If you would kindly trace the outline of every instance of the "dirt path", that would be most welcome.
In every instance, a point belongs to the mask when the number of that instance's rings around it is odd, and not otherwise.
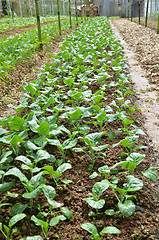
[[[142,111],[144,117],[145,123],[145,127],[149,136],[150,136],[152,140],[152,144],[159,152],[159,89],[159,36],[156,35],[153,30],[145,28],[122,18],[121,20],[116,21],[114,20],[110,23],[112,23],[112,28],[117,37],[119,38],[124,48],[125,55],[128,56],[128,61],[129,63],[132,82],[134,83],[134,89],[137,94],[138,99],[138,103]]]
[[[158,90],[159,88],[159,35],[154,31],[149,28],[146,28],[133,22],[129,21],[125,19],[113,19],[112,22],[116,27],[129,47],[129,49],[136,53],[136,59],[140,62],[140,66],[146,71],[146,76],[149,80],[150,82],[155,84]]]

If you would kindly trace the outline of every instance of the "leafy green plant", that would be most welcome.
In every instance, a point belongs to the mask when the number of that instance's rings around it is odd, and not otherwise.
[[[20,213],[22,214],[17,214],[10,219],[9,222],[8,226],[4,224],[3,225],[0,221],[0,230],[4,236],[6,240],[11,240],[12,238],[12,232],[18,231],[15,227],[13,230],[13,227],[16,223],[20,221],[26,217],[26,214]]]
[[[31,218],[31,219],[36,225],[41,227],[44,235],[46,239],[49,239],[48,235],[49,235],[51,228],[56,225],[61,221],[65,221],[67,219],[71,219],[72,217],[72,213],[68,208],[64,207],[62,207],[60,211],[61,212],[65,215],[63,215],[61,214],[54,217],[49,221],[49,223],[46,221],[40,219],[33,215]]]
[[[99,233],[95,225],[91,223],[85,223],[81,225],[82,228],[91,234],[91,237],[90,238],[95,240],[99,240],[103,238],[104,234],[119,234],[121,233],[119,229],[115,227],[111,226],[106,227]]]
[[[115,212],[113,209],[109,209],[105,211],[106,214],[111,215],[118,214],[120,211],[124,216],[128,217],[132,215],[135,210],[136,207],[132,200],[130,200],[137,197],[135,195],[131,195],[128,193],[134,193],[139,190],[142,189],[143,185],[143,181],[138,178],[137,179],[134,175],[134,171],[137,165],[139,165],[143,160],[145,156],[141,154],[137,153],[132,153],[127,157],[127,161],[124,161],[117,163],[111,167],[106,166],[108,165],[101,166],[103,167],[98,168],[99,174],[95,172],[90,176],[90,178],[94,178],[98,176],[102,176],[100,175],[104,173],[105,179],[98,183],[95,183],[92,189],[92,192],[95,193],[96,192],[101,194],[97,196],[99,197],[106,189],[110,187],[118,201],[118,204],[119,212]],[[144,176],[152,180],[156,181],[157,179],[157,174],[156,170],[152,167],[150,167],[150,168],[146,170],[141,172]],[[116,176],[116,173],[117,175],[122,174],[126,175],[126,183],[123,183],[123,187],[118,187],[119,182],[121,186],[121,183],[120,178]],[[91,207],[95,206],[95,204],[91,204],[92,198],[86,198],[88,199],[83,199],[87,201],[87,202]],[[114,176],[109,180],[109,175],[115,175],[115,176]],[[103,200],[103,204],[101,208],[103,208],[105,203]],[[105,189],[101,187],[104,185]],[[98,201],[98,198],[94,200]],[[119,168],[121,167],[122,169]]]
[[[43,175],[48,174],[50,174],[51,178],[52,177],[56,184],[56,186],[58,186],[58,182],[60,177],[62,176],[63,172],[64,172],[72,167],[71,164],[67,163],[63,163],[63,164],[59,166],[56,170],[56,171],[54,170],[52,166],[46,166],[41,169],[44,169],[43,174]],[[65,184],[66,183],[70,183],[71,181],[65,178],[60,180]]]
[[[96,132],[94,133],[89,134],[84,137],[80,137],[80,139],[84,140],[85,143],[89,146],[90,154],[88,153],[86,148],[85,147],[83,148],[74,148],[73,150],[76,152],[82,152],[86,153],[89,158],[90,158],[92,162],[93,163],[89,165],[89,168],[90,170],[94,167],[96,154],[97,156],[101,154],[102,154],[101,151],[107,148],[108,150],[109,146],[108,144],[97,146],[96,145],[100,143],[102,135],[103,135],[107,132]]]

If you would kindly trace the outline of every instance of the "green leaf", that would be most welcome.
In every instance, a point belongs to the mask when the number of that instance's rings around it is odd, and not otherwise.
[[[38,162],[39,161],[41,160],[50,158],[50,154],[46,151],[42,150],[38,150],[36,154],[36,158]]]
[[[0,135],[6,134],[8,131],[7,130],[0,127]]]
[[[10,123],[9,124],[9,128],[10,126],[11,130],[17,131],[18,129],[19,131],[23,130],[23,126],[25,121],[23,118],[16,116],[14,116],[14,117]]]
[[[63,163],[63,164],[59,166],[56,170],[58,173],[62,173],[66,171],[67,170],[72,168],[71,164],[67,163]]]
[[[144,154],[136,153],[131,153],[127,158],[127,159],[125,160],[134,162],[138,165],[142,162],[145,157],[145,155]]]
[[[98,200],[94,200],[94,198],[92,197],[90,198],[84,198],[83,200],[87,202],[92,208],[99,209],[103,208],[104,204],[105,204],[105,200],[103,199]]]
[[[49,124],[48,122],[42,122],[38,128],[36,130],[37,132],[43,135],[49,135],[50,131]]]
[[[135,204],[130,200],[126,200],[124,203],[118,202],[118,207],[120,211],[123,215],[127,217],[131,216],[134,212],[136,207],[135,208]]]
[[[48,231],[48,223],[44,221],[42,221],[42,220],[37,218],[33,215],[31,218],[32,222],[33,220],[34,222],[37,226],[41,226],[42,229],[43,227],[46,234]]]
[[[75,110],[73,112],[69,113],[66,114],[70,117],[71,120],[78,120],[82,115],[82,111],[79,109]]]
[[[35,235],[37,236],[29,236],[25,238],[21,238],[20,240],[43,240],[43,238],[39,235]]]
[[[62,206],[62,204],[58,202],[57,202],[54,200],[52,200],[48,198],[47,200],[48,200],[49,205],[50,205],[55,208],[58,208]]]
[[[136,169],[136,163],[131,161],[124,161],[117,163],[110,168],[113,169],[119,166],[123,167],[125,169],[129,169],[133,174],[135,167]]]
[[[12,146],[17,146],[18,143],[22,143],[23,141],[21,137],[17,135],[14,135],[14,136],[10,142],[12,144],[14,145]]]
[[[26,157],[21,155],[17,157],[16,156],[15,160],[18,160],[22,162],[27,165],[31,165],[32,164],[31,160],[30,160]]]
[[[69,139],[65,140],[62,145],[63,149],[69,149],[75,147],[77,143],[77,138],[73,140]]]
[[[107,226],[109,227],[105,227],[100,233],[101,237],[102,236],[105,234],[120,234],[121,232],[118,228],[111,226]]]
[[[93,193],[98,197],[102,196],[101,195],[109,186],[108,182],[107,182],[104,180],[100,181],[102,182],[96,182],[93,187],[92,190]]]
[[[99,236],[96,226],[90,223],[85,223],[81,225],[82,229],[83,229],[87,231],[94,236],[95,234],[95,236]]]
[[[18,214],[12,217],[9,222],[9,227],[11,227],[17,223],[19,221],[26,217],[26,214],[22,213],[20,214]]]
[[[115,209],[107,209],[105,212],[105,214],[111,216],[116,214],[114,210]]]
[[[112,132],[110,131],[107,133],[110,140],[113,141],[115,140],[115,138]]]
[[[42,191],[42,186],[40,186],[31,192],[27,192],[22,195],[23,197],[28,199],[32,199],[38,196],[39,196]]]
[[[110,173],[109,167],[106,165],[103,166],[99,168],[98,169],[99,172],[102,173]]]
[[[158,177],[158,175],[156,169],[154,167],[150,167],[150,168],[146,170],[141,172],[144,176],[152,180],[156,181]]]
[[[93,150],[97,151],[101,151],[107,148],[108,149],[109,148],[109,144],[104,144],[106,145],[101,145],[97,147],[92,147]]]
[[[17,203],[15,204],[14,204],[11,210],[12,215],[14,216],[21,213],[26,209],[28,205],[27,204]]]
[[[86,137],[81,139],[84,139],[85,143],[92,147],[96,146],[99,142],[100,143],[102,135],[106,132],[99,132],[101,133],[96,132],[95,133],[89,134],[85,136]]]
[[[96,178],[98,175],[98,173],[96,172],[92,172],[94,173],[90,175],[89,178],[92,179]]]
[[[15,187],[15,182],[11,181],[13,182],[5,182],[1,184],[0,185],[0,191],[2,192],[10,190],[14,185]]]
[[[65,216],[69,219],[71,219],[73,215],[71,211],[67,208],[66,207],[62,207],[61,210],[62,213],[66,215]]]
[[[55,188],[51,186],[47,185],[44,185],[42,189],[43,192],[47,199],[50,198],[48,199],[53,200],[55,198],[56,194]]]
[[[21,182],[28,182],[28,179],[26,177],[18,168],[15,167],[11,169],[4,174],[5,176],[12,175],[13,175],[19,178]]]
[[[56,225],[61,221],[67,220],[66,219],[66,217],[62,215],[58,215],[60,216],[57,216],[51,219],[49,225],[51,226],[55,226]]]
[[[141,189],[142,189],[143,185],[143,181],[137,178],[132,175],[130,175],[126,177],[128,183],[126,183],[124,184],[124,188],[126,191],[130,191],[134,192],[132,191],[137,191]]]
[[[24,88],[31,94],[32,98],[34,96],[36,92],[36,88],[34,87],[30,84],[29,84]]]

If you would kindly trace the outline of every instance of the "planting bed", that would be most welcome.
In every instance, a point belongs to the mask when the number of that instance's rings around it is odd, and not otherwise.
[[[112,34],[107,18],[95,18],[86,22],[72,33],[63,43],[61,50],[54,58],[52,63],[47,63],[38,79],[24,85],[23,89],[24,93],[20,105],[13,107],[17,111],[17,116],[10,116],[0,119],[0,145],[1,149],[0,166],[1,183],[0,187],[1,195],[0,199],[1,203],[0,228],[4,233],[0,235],[0,239],[51,239],[73,240],[82,239],[99,239],[158,239],[158,202],[155,188],[157,177],[157,173],[154,167],[156,159],[155,153],[149,146],[149,141],[142,127],[142,115],[135,102],[135,97],[129,79],[128,67],[122,52],[123,48]]]

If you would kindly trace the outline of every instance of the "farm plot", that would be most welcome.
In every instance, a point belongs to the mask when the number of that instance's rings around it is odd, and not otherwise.
[[[26,58],[30,58],[31,53],[36,51],[39,47],[38,36],[37,28],[35,28],[35,29],[23,32],[24,33],[14,35],[7,38],[4,36],[0,41],[0,79],[4,81],[5,81],[8,75],[8,71],[11,69],[16,69],[14,65],[22,63],[24,62]],[[56,22],[42,27],[42,36],[43,44],[45,43],[46,44],[47,43],[57,35],[58,35],[59,31],[57,22]],[[67,29],[69,28],[69,22],[68,20],[64,20],[61,24],[62,32]],[[73,18],[73,24],[75,24],[75,20]]]
[[[133,239],[157,239],[157,203],[152,189],[157,179],[157,172],[152,165],[154,160],[153,152],[148,146],[147,139],[140,122],[140,109],[132,102],[134,93],[130,88],[128,67],[122,53],[122,47],[112,34],[107,18],[95,18],[86,22],[68,37],[61,48],[61,52],[56,55],[52,63],[48,63],[37,80],[24,85],[23,89],[24,93],[19,106],[13,107],[17,112],[17,116],[9,116],[5,118],[1,118],[0,139],[1,154],[0,163],[1,169],[0,173],[1,179],[0,189],[1,193],[1,212],[0,221],[1,239],[68,239]]]
[[[17,29],[22,28],[29,26],[36,25],[37,23],[37,19],[35,17],[29,18],[31,17],[26,17],[22,18],[18,17],[14,18],[14,19],[13,23],[12,23],[10,18],[6,17],[5,18],[1,18],[0,21],[0,34],[3,33],[7,32],[8,31]],[[45,23],[52,22],[58,19],[57,18],[57,17],[48,16],[46,17],[41,17],[40,19],[41,23]]]

